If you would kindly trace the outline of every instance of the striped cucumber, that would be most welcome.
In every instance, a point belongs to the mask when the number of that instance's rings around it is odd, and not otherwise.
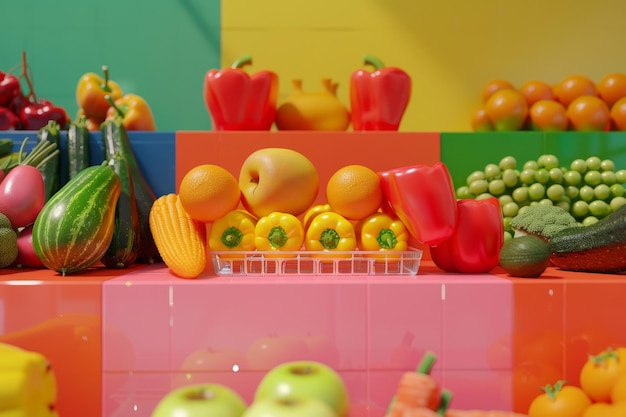
[[[71,123],[67,132],[67,144],[68,166],[68,175],[70,179],[83,169],[90,166],[89,155],[89,132],[87,126],[86,117],[82,116],[76,121]]]
[[[37,217],[33,226],[32,237],[35,252],[45,266],[62,274],[63,276],[84,270],[99,261],[106,252],[112,239],[115,223],[115,211],[121,188],[120,179],[106,160],[102,165],[92,166],[82,170],[47,201]]]

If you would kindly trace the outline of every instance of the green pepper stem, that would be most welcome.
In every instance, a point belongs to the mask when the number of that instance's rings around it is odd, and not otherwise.
[[[364,64],[373,66],[376,70],[380,70],[380,69],[384,68],[384,63],[378,58],[374,56],[370,55],[365,55],[364,58]]]
[[[319,241],[323,248],[329,250],[336,249],[339,244],[341,238],[337,231],[331,228],[327,228],[321,233]]]
[[[424,355],[416,371],[418,373],[426,374],[429,375],[432,369],[436,360],[436,356],[433,352],[427,351]]]
[[[288,236],[284,229],[280,226],[274,226],[270,231],[268,235],[268,240],[272,247],[279,248],[285,245],[288,240]]]
[[[105,98],[115,110],[118,117],[123,118],[125,117],[125,112],[118,106],[117,106],[115,102],[110,95],[106,95]]]
[[[384,229],[380,230],[378,235],[376,239],[379,246],[384,249],[393,249],[397,245],[398,241],[394,232],[390,229]]]
[[[246,65],[251,65],[252,63],[252,59],[251,55],[244,55],[235,60],[231,66],[231,68],[235,69],[239,69]]]
[[[243,234],[240,230],[233,226],[226,228],[223,232],[221,236],[221,241],[226,247],[231,248],[237,247],[241,242],[243,238]]]
[[[104,65],[102,66],[102,70],[104,77],[104,82],[101,86],[102,90],[106,92],[112,92],[112,90],[109,86],[108,84],[109,80],[109,73],[108,66]]]

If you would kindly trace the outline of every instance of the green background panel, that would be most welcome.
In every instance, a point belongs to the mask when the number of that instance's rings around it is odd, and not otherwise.
[[[38,95],[66,108],[73,119],[78,109],[75,96],[76,84],[85,72],[100,72],[102,65],[109,65],[112,79],[120,84],[124,92],[139,94],[147,100],[154,113],[159,131],[189,130],[210,130],[212,126],[202,97],[203,79],[208,69],[220,67],[221,45],[221,8],[219,0],[152,1],[148,0],[111,0],[104,2],[93,0],[32,0],[3,2],[2,12],[4,17],[0,30],[0,70],[6,71],[20,63],[22,50],[26,51]]]
[[[572,161],[579,158],[586,159],[591,156],[596,156],[602,159],[611,159],[615,164],[616,170],[626,168],[626,132],[553,132],[551,133],[545,133],[545,145],[546,153],[550,153],[558,156],[562,166],[569,167]]]
[[[441,133],[441,160],[445,163],[449,170],[456,188],[466,184],[466,177],[475,170],[483,170],[488,163],[498,163],[503,157],[514,156],[517,161],[517,166],[520,170],[523,163],[529,160],[536,160],[544,151],[544,135],[540,132],[506,132],[460,133]]]

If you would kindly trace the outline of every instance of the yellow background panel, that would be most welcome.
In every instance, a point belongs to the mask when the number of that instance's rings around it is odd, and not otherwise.
[[[519,87],[525,81],[539,79],[553,84],[570,74],[584,74],[597,81],[610,72],[626,72],[626,54],[619,48],[626,37],[626,27],[622,21],[626,11],[626,3],[619,0],[588,1],[580,0],[542,0],[516,1],[507,0],[443,1],[399,0],[328,0],[308,1],[286,0],[223,0],[222,5],[222,63],[225,67],[242,54],[253,55],[253,65],[247,70],[271,69],[281,77],[279,103],[292,92],[291,79],[303,79],[305,92],[320,91],[320,78],[330,77],[339,83],[338,96],[349,108],[348,83],[351,72],[361,67],[364,54],[376,55],[387,65],[403,68],[411,76],[413,84],[411,100],[401,126],[403,131],[468,131],[471,114],[479,105],[480,91],[486,82],[495,78],[507,79]]]

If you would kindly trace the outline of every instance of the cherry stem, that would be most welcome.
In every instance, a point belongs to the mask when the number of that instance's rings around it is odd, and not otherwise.
[[[36,103],[37,99],[35,92],[34,86],[31,78],[29,74],[30,69],[27,64],[26,51],[22,51],[22,70],[19,76],[25,79],[29,89],[29,93],[26,97],[30,100]]]

